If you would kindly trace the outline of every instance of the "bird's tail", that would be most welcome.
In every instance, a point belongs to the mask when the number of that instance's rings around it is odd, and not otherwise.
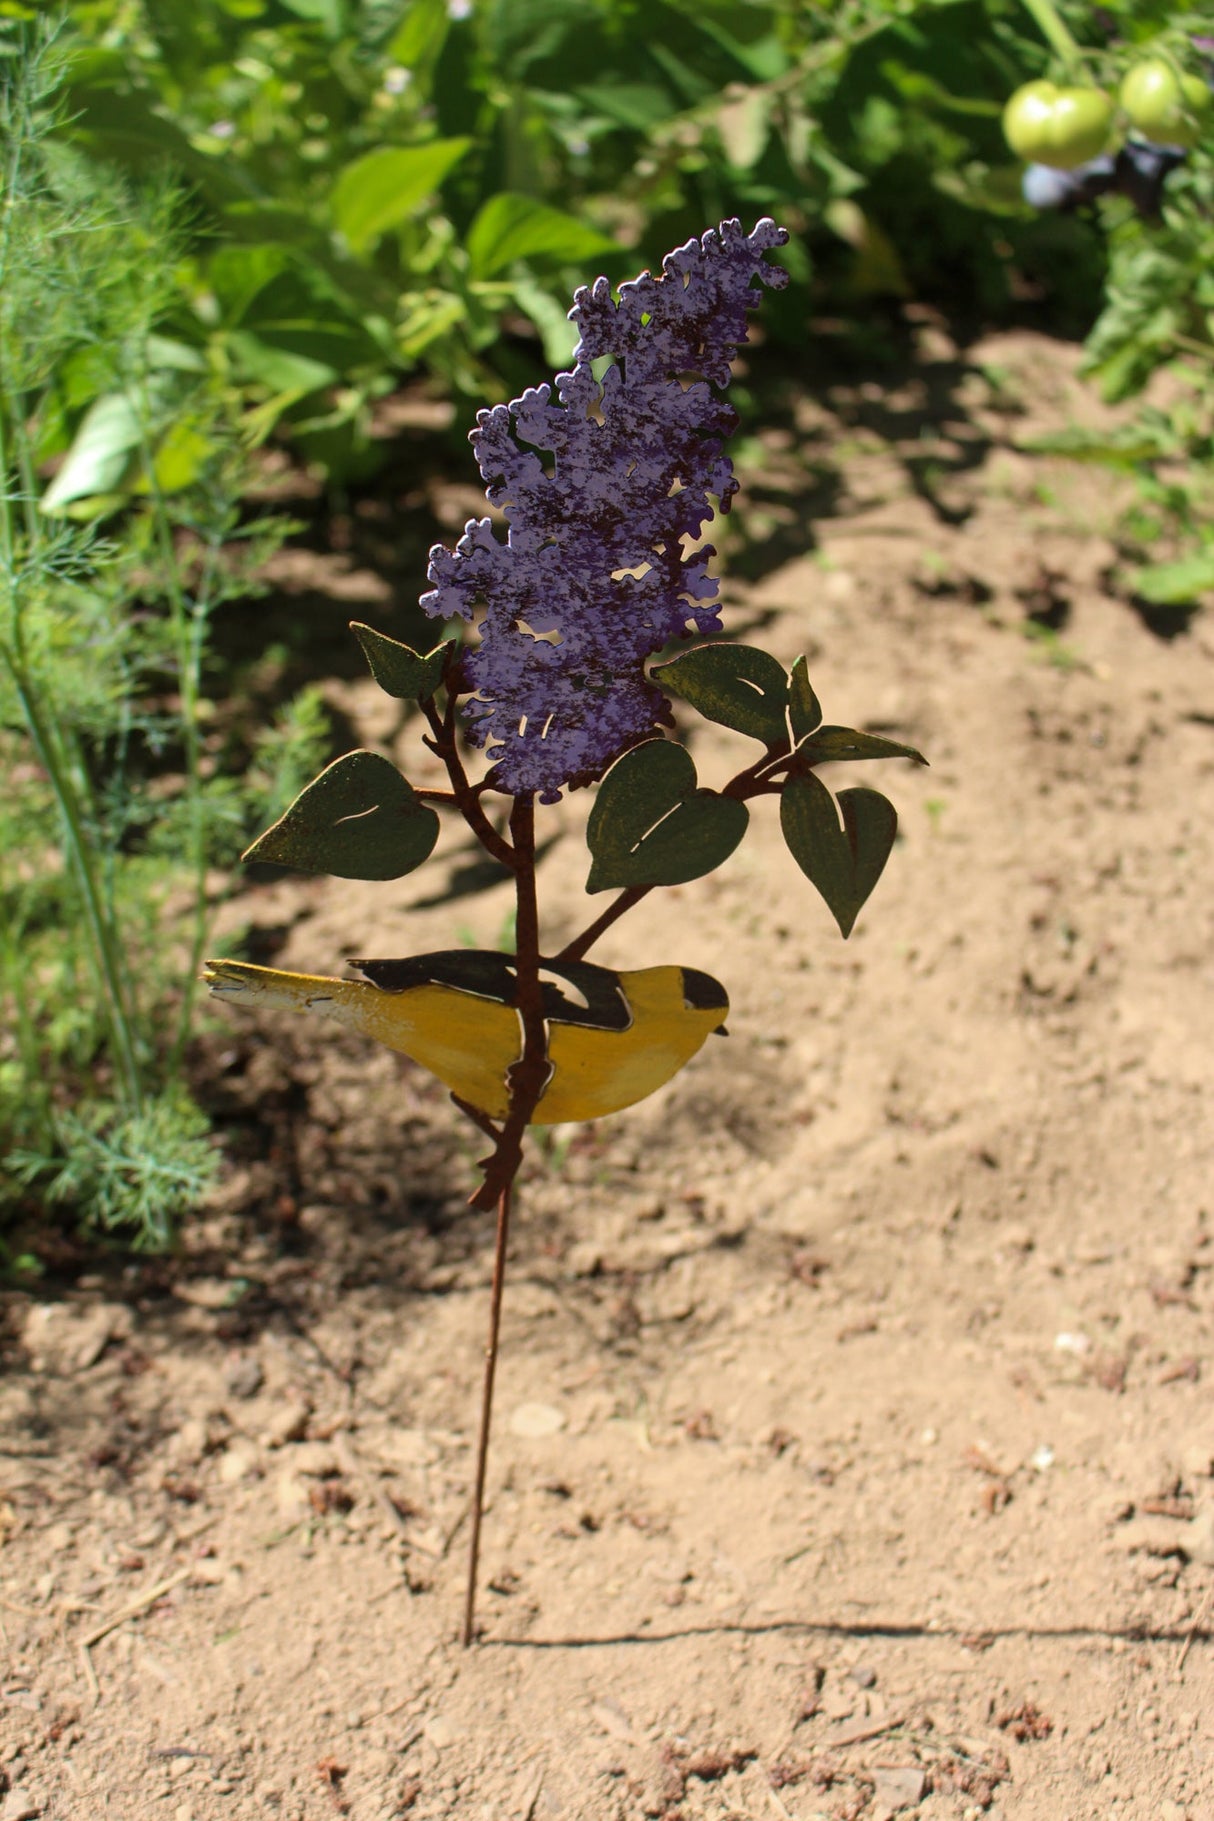
[[[360,983],[269,968],[227,959],[205,961],[204,981],[215,997],[252,1009],[264,1007],[309,1012],[342,1018],[360,987]]]

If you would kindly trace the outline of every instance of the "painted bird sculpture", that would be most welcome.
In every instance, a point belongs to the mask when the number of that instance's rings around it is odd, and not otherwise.
[[[290,1009],[331,1018],[407,1056],[430,1071],[460,1098],[495,1120],[505,1118],[510,1103],[506,1074],[523,1053],[513,956],[489,951],[453,950],[399,960],[354,960],[362,981],[314,976],[221,959],[206,962],[206,981],[214,995],[237,1005]],[[635,1104],[666,1083],[697,1053],[710,1034],[723,1031],[729,1000],[720,982],[697,970],[668,965],[621,973],[584,962],[546,962],[542,974],[550,1075],[532,1122],[549,1125],[598,1118]]]

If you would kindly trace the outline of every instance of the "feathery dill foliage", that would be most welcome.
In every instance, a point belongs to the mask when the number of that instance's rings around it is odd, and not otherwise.
[[[282,531],[280,523],[240,524],[239,501],[248,474],[229,402],[200,349],[174,335],[183,208],[167,180],[134,191],[61,137],[58,99],[68,48],[56,30],[0,22],[0,776],[0,1204],[67,1204],[83,1221],[161,1246],[212,1177],[216,1156],[183,1081],[184,1052],[209,916],[207,868],[238,853],[251,819],[288,800],[316,763],[326,731],[315,699],[295,703],[242,770],[223,764],[223,734],[203,693],[211,616],[224,601],[256,592],[255,573]]]

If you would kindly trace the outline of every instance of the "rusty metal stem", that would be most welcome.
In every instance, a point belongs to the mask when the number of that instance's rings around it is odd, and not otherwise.
[[[475,1483],[471,1511],[472,1515],[468,1573],[461,1644],[466,1648],[473,1643],[481,1524],[488,1455],[494,1386],[508,1238],[512,1185],[508,1183],[503,1189],[498,1202],[496,1243],[484,1377]]]

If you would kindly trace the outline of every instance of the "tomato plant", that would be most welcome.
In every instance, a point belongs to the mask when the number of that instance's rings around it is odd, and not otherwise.
[[[1209,130],[1214,114],[1214,99],[1207,84],[1199,76],[1178,72],[1163,58],[1151,58],[1136,64],[1125,77],[1120,90],[1120,101],[1134,127],[1153,143],[1191,147],[1197,145]]]
[[[1003,113],[1003,129],[1009,146],[1020,158],[1061,169],[1072,169],[1099,155],[1106,147],[1114,114],[1113,100],[1102,90],[1088,87],[1060,87],[1044,79],[1025,84],[1012,95]]]

